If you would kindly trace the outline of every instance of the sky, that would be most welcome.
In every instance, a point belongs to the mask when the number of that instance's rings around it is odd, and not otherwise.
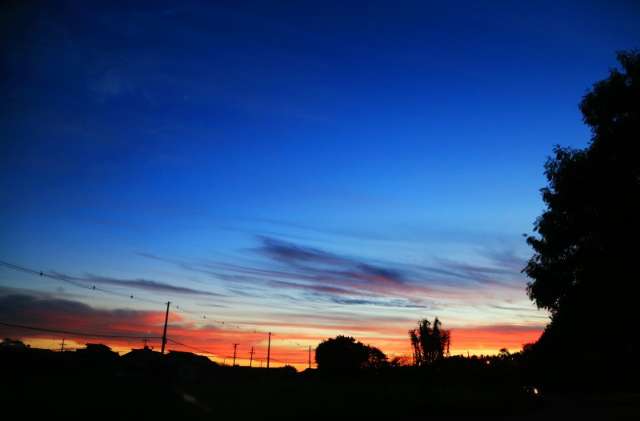
[[[166,301],[170,301],[169,349],[207,351],[217,360],[230,355],[235,342],[243,364],[252,345],[261,360],[271,331],[274,362],[304,366],[310,346],[341,333],[378,347],[391,356],[410,355],[408,332],[421,319],[438,317],[452,333],[451,353],[493,354],[503,347],[515,352],[539,336],[549,317],[529,301],[522,269],[532,253],[523,239],[544,207],[538,190],[545,185],[543,165],[555,144],[583,148],[591,137],[577,107],[581,97],[615,65],[615,52],[640,46],[640,7],[634,2],[493,1],[421,2],[145,2],[138,4],[58,1],[45,4],[8,3],[1,8],[2,61],[0,131],[0,261],[44,273],[35,275],[4,265],[0,268],[0,322],[79,332],[150,337],[149,344],[158,349]],[[57,346],[64,335],[70,348],[88,342],[87,338],[0,326],[0,332],[40,346]],[[113,338],[105,341],[122,351],[143,345],[140,338]]]

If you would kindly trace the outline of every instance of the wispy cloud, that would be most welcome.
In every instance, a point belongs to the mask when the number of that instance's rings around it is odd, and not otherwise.
[[[330,297],[331,301],[338,304],[353,305],[364,305],[375,306],[390,307],[407,308],[426,309],[430,306],[418,304],[414,304],[405,300],[400,300],[396,299],[390,300],[375,300],[354,298],[334,297]]]
[[[190,262],[143,253],[138,255],[163,262],[175,264],[183,269],[205,274],[227,283],[227,290],[244,290],[238,285],[244,285],[272,292],[274,286],[280,291],[288,290],[295,291],[303,298],[312,301],[324,300],[333,304],[356,305],[374,305],[388,307],[430,307],[434,300],[475,300],[500,291],[525,291],[521,273],[514,271],[515,257],[509,254],[484,256],[487,262],[483,264],[474,264],[445,259],[433,259],[432,264],[397,263],[361,258],[356,256],[336,253],[327,250],[269,236],[256,236],[257,246],[246,250],[253,259]]]
[[[492,285],[507,288],[521,288],[521,285],[513,282],[514,280],[521,279],[522,275],[512,267],[504,264],[503,262],[492,259],[490,264],[480,265],[446,259],[436,259],[435,265],[427,266],[420,266],[421,269],[428,273],[441,276],[443,280],[447,280],[451,283],[474,283],[488,285]]]
[[[158,281],[140,278],[128,279],[115,278],[89,274],[82,276],[73,276],[57,272],[49,272],[52,276],[86,284],[88,286],[98,284],[102,284],[133,288],[162,293],[170,293],[196,295],[213,296],[219,297],[224,295],[218,293],[160,282]]]
[[[258,253],[262,254],[272,259],[289,265],[296,266],[303,264],[318,264],[337,265],[350,263],[348,259],[316,248],[307,247],[265,236],[258,236],[261,245],[254,250]]]
[[[373,292],[379,285],[400,285],[407,282],[406,275],[398,268],[388,267],[348,256],[332,253],[322,250],[268,237],[258,236],[261,245],[254,251],[272,260],[273,264],[279,264],[286,271],[293,271],[294,276],[302,276],[307,279],[313,280],[321,284],[328,284],[339,285],[361,291],[365,290]]]
[[[292,289],[297,289],[307,291],[313,291],[321,293],[336,294],[354,294],[355,291],[348,289],[330,286],[310,284],[303,284],[291,282],[274,280],[269,282],[270,286]]]

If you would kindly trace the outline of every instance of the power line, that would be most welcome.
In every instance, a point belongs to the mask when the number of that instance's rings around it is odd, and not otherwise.
[[[34,326],[1,322],[0,321],[0,325],[7,327],[17,328],[29,330],[68,335],[73,335],[83,337],[109,338],[118,339],[142,339],[147,338],[160,339],[160,337],[156,337],[147,335],[142,336],[132,335],[101,334],[81,332],[57,329],[53,329]]]
[[[145,335],[129,335],[107,334],[82,332],[59,329],[46,328],[37,326],[9,323],[0,321],[0,326],[9,327],[55,334],[93,338],[122,339],[140,339],[144,340],[151,339],[162,339],[162,337]],[[192,350],[204,355],[211,356],[217,358],[224,358],[217,354],[206,349],[197,347],[180,342],[170,338],[166,338],[166,341]],[[306,361],[287,361],[278,359],[271,357],[268,352],[267,358],[267,362],[271,361],[284,364],[304,364]],[[255,355],[252,351],[252,361]],[[232,356],[225,357],[231,359]],[[235,344],[234,348],[239,344]]]
[[[248,323],[242,323],[223,321],[223,320],[211,318],[208,313],[202,312],[198,312],[184,308],[183,306],[176,305],[175,308],[176,310],[184,313],[193,315],[198,317],[209,322],[219,324],[227,328],[233,329],[240,330],[244,332],[255,333],[268,333],[260,329],[256,329],[254,324]]]
[[[175,344],[178,345],[197,351],[203,354],[210,355],[215,357],[222,358],[221,357],[214,353],[204,349],[185,344],[181,342],[174,340],[170,338],[167,338],[167,341]]]
[[[92,291],[96,291],[122,298],[131,299],[152,304],[165,305],[167,301],[162,301],[143,297],[139,295],[129,294],[116,291],[95,285],[88,281],[57,273],[40,271],[23,266],[0,260],[0,265],[14,270],[40,277],[44,277],[67,283],[76,287]],[[237,323],[230,323],[212,317],[206,313],[193,311],[176,304],[174,308],[181,312],[193,315],[213,323],[219,324],[227,328],[241,330],[246,332],[261,333],[266,333],[248,324],[244,327]]]
[[[163,351],[167,340],[179,345],[192,349],[204,354],[215,356],[217,354],[205,350],[172,340],[166,337],[166,326],[169,310],[168,302],[150,299],[131,294],[127,294],[96,286],[95,284],[89,285],[90,281],[54,272],[48,272],[38,271],[34,269],[0,260],[0,265],[10,269],[36,276],[49,278],[67,283],[77,287],[93,291],[97,291],[123,298],[132,299],[149,303],[167,305],[167,309],[165,315],[165,323],[162,340],[162,347]],[[268,369],[270,360],[285,363],[287,362],[271,358],[271,332],[265,332],[255,328],[250,328],[248,323],[244,328],[240,324],[227,322],[210,318],[203,312],[195,312],[184,308],[176,304],[175,309],[182,312],[200,317],[211,322],[219,324],[227,328],[236,329],[244,332],[263,333],[268,333],[268,337],[267,356],[266,360]],[[148,336],[95,334],[37,327],[0,322],[0,325],[37,331],[67,335],[74,335],[84,337],[136,339],[153,338],[160,339],[160,337]],[[297,341],[295,344],[301,346]]]
[[[0,322],[0,325],[10,327],[56,334],[65,335],[84,337],[107,338],[108,339],[142,339],[146,344],[148,339],[161,339],[161,337],[145,335],[125,335],[107,334],[91,333],[48,328],[26,325]],[[166,341],[177,345],[185,347],[198,352],[198,353],[215,357],[222,358],[217,354],[209,350],[186,344],[175,340],[171,338],[167,338]],[[267,355],[267,360],[282,363],[304,364],[304,361],[281,360]],[[251,360],[254,359],[255,352],[252,346],[251,351]],[[234,344],[234,352],[235,354],[235,349],[238,344]],[[232,358],[234,356],[228,356],[228,358]]]
[[[144,302],[156,304],[165,304],[163,302],[156,300],[141,297],[137,295],[119,292],[97,286],[94,284],[88,285],[86,281],[80,281],[76,278],[75,278],[61,274],[48,272],[39,271],[29,268],[3,261],[0,261],[0,265],[14,270],[33,275],[58,280],[75,286],[79,288],[86,289],[92,291],[97,291],[119,297],[124,298],[132,299]]]

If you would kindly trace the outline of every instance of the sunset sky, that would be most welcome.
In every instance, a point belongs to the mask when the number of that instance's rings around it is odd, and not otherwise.
[[[543,164],[555,144],[583,147],[590,138],[577,106],[581,96],[615,64],[615,51],[638,46],[640,9],[634,2],[411,2],[156,2],[153,8],[80,2],[28,5],[17,2],[2,11],[2,112],[0,116],[0,260],[43,272],[41,277],[0,266],[0,322],[92,333],[160,337],[166,301],[172,301],[168,337],[223,358],[232,354],[234,342],[243,360],[254,345],[258,359],[265,358],[267,333],[272,332],[273,360],[304,365],[308,347],[341,333],[378,347],[390,356],[410,354],[407,331],[421,318],[439,317],[452,334],[452,353],[494,353],[502,347],[514,351],[536,340],[549,318],[526,298],[526,278],[520,272],[531,253],[523,238],[543,208],[538,190],[544,185]],[[58,346],[62,336],[70,347],[103,341],[122,351],[142,346],[142,339],[94,339],[0,327],[0,335],[22,338],[39,346]],[[190,350],[169,342],[169,349]]]

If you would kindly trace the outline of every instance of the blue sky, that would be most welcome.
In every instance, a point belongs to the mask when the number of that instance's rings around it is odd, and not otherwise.
[[[361,321],[384,306],[391,316],[412,320],[436,313],[456,327],[488,323],[541,323],[524,294],[525,280],[517,269],[530,254],[522,238],[542,209],[543,163],[555,144],[583,147],[590,138],[577,106],[581,96],[615,64],[615,50],[638,47],[640,7],[632,2],[373,2],[344,4],[337,2],[182,2],[178,4],[154,2],[154,7],[74,2],[6,7],[2,13],[3,102],[0,120],[1,158],[0,260],[77,277],[100,276],[121,280],[142,279],[225,294],[225,306],[216,315],[251,322],[264,319],[267,308],[314,308],[321,315],[345,310]],[[43,291],[110,308],[131,305],[114,299],[75,291],[73,287],[1,269],[0,281],[4,287]],[[458,302],[436,306],[447,293],[381,288],[371,279],[347,300],[331,293],[319,297],[318,284],[353,287],[352,281],[379,271],[403,285],[453,288]],[[229,277],[257,268],[268,271],[237,285]],[[522,309],[494,314],[479,307],[515,303]],[[487,270],[504,285],[483,290],[481,274]],[[405,304],[431,305],[431,311],[406,313]],[[166,292],[144,287],[139,293],[165,300]],[[423,268],[464,272],[442,278]],[[286,261],[270,252],[277,245],[290,252]],[[311,261],[299,261],[296,252],[310,251]],[[197,297],[184,298],[192,308],[199,308]],[[242,297],[239,291],[258,291],[254,297]],[[483,302],[467,297],[468,292],[485,297]],[[331,263],[314,258],[333,255]]]

